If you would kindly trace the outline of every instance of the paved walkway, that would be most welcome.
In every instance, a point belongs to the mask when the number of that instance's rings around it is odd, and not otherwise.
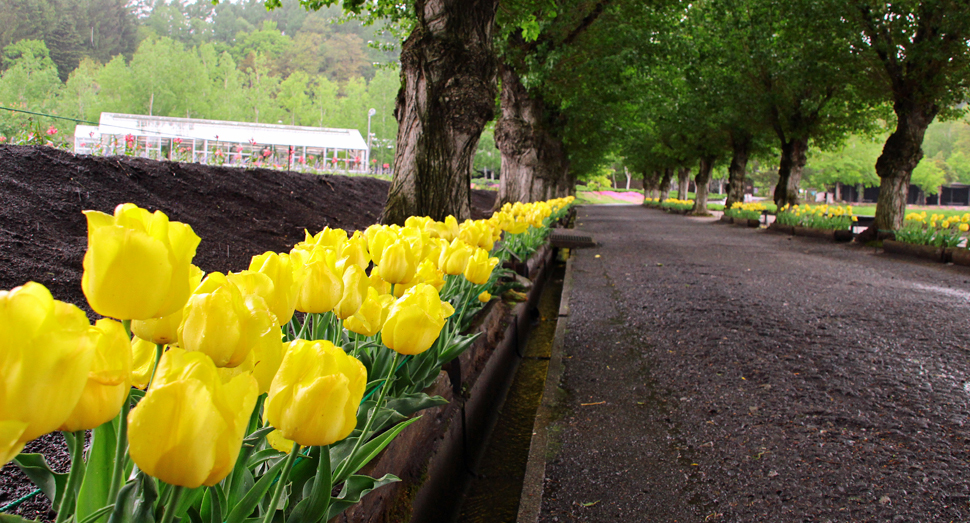
[[[552,424],[540,521],[642,521],[646,522],[737,521],[970,521],[968,394],[970,387],[970,271],[962,268],[896,259],[867,248],[785,236],[632,206],[580,207],[576,229],[590,233],[600,246],[575,252],[558,421]]]

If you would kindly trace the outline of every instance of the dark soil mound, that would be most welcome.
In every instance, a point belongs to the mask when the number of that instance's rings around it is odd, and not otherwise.
[[[285,252],[304,237],[304,228],[314,233],[325,226],[356,230],[377,222],[390,183],[371,177],[317,175],[264,169],[241,169],[123,157],[78,156],[48,147],[0,146],[0,267],[0,289],[9,289],[31,280],[46,284],[56,298],[87,307],[80,289],[81,264],[86,245],[86,220],[80,211],[90,209],[111,213],[119,203],[131,202],[148,209],[164,211],[170,219],[189,223],[202,239],[194,262],[207,272],[245,269],[252,256],[269,250]],[[492,205],[496,194],[488,191],[472,191],[473,217],[482,217]]]
[[[111,213],[119,203],[131,202],[148,209],[164,211],[170,219],[189,223],[202,240],[193,262],[207,272],[247,269],[251,256],[270,250],[284,252],[304,238],[304,228],[314,233],[326,226],[356,231],[377,221],[386,198],[389,182],[371,177],[316,175],[275,170],[227,168],[187,163],[163,162],[137,158],[81,156],[46,147],[0,146],[0,288],[7,290],[32,280],[46,285],[57,299],[77,304],[92,315],[80,288],[83,256],[86,248],[86,221],[81,211],[91,209]],[[0,507],[34,490],[33,486],[14,465],[6,465],[0,473]],[[43,452],[57,471],[66,471],[69,463],[63,438],[55,432],[28,444],[26,452]],[[11,512],[30,518],[53,520],[50,502],[41,494]],[[472,217],[482,218],[494,204],[495,192],[472,191]]]

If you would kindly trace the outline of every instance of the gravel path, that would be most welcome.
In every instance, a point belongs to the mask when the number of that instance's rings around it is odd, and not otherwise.
[[[580,208],[576,229],[592,234],[600,246],[575,252],[570,314],[565,345],[560,418],[553,427],[540,521],[922,522],[970,520],[968,400],[970,396],[970,270],[893,258],[868,248],[797,238],[674,215],[637,206]]]

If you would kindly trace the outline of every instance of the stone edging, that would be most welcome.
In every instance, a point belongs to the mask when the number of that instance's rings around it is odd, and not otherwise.
[[[547,451],[549,439],[548,429],[555,419],[554,408],[563,370],[563,346],[570,309],[570,296],[573,283],[573,258],[567,259],[558,317],[546,379],[540,404],[537,410],[526,470],[521,493],[517,523],[533,523],[537,521],[541,511]]]

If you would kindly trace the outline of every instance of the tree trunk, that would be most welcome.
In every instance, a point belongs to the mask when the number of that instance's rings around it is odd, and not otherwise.
[[[876,163],[876,171],[880,178],[880,187],[874,223],[860,235],[859,241],[869,241],[880,238],[880,233],[887,234],[891,231],[900,229],[903,225],[911,176],[913,171],[923,156],[921,147],[927,127],[932,122],[939,110],[935,103],[919,104],[905,99],[895,101],[894,108],[897,118],[897,129],[888,137],[881,154]]]
[[[503,64],[500,68],[502,87],[500,104],[502,113],[495,129],[495,142],[502,155],[502,175],[496,209],[505,203],[542,201],[571,194],[574,185],[564,144],[553,128],[554,111],[547,107],[543,99],[528,92],[511,66]]]
[[[642,178],[643,184],[643,188],[644,204],[646,204],[646,198],[652,198],[654,194],[659,186],[661,175],[660,171],[655,170],[650,172],[645,171]]]
[[[841,183],[837,181],[834,187],[834,198],[836,203],[841,203],[842,201],[841,187]]]
[[[699,169],[695,179],[695,193],[694,206],[691,212],[692,215],[708,216],[707,202],[708,198],[709,186],[712,174],[714,158],[701,158],[699,165]]]
[[[729,168],[729,182],[728,193],[725,202],[725,209],[730,209],[735,202],[739,202],[743,203],[745,186],[746,168],[750,152],[751,142],[750,136],[746,135],[740,135],[736,137],[732,134],[731,140],[733,153],[731,162]]]
[[[402,86],[398,95],[395,112],[399,125],[393,178],[381,219],[383,223],[403,224],[407,217],[427,215],[439,221],[452,214],[460,220],[470,217],[470,180],[473,159],[483,127],[493,118],[496,92],[496,64],[492,43],[497,0],[415,0],[416,25],[403,44],[400,58]]]
[[[668,199],[670,190],[671,181],[673,177],[674,168],[665,168],[660,182],[659,189],[659,194],[658,199],[662,202]]]
[[[678,180],[678,200],[687,200],[690,178],[690,167],[680,167],[677,174]]]
[[[799,202],[798,190],[803,168],[807,161],[808,137],[792,139],[782,144],[782,154],[779,169],[779,178],[774,193],[774,201],[779,208],[787,204],[796,206]]]

